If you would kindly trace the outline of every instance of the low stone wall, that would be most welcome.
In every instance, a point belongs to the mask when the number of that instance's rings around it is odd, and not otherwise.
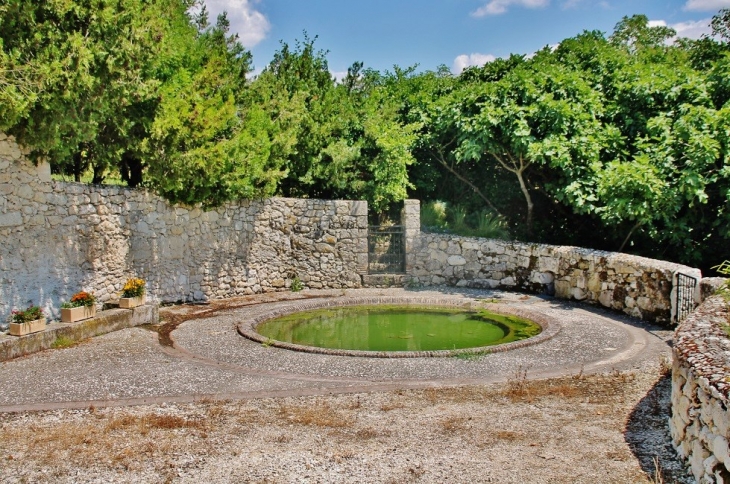
[[[59,304],[81,289],[93,292],[102,303],[116,298],[126,279],[133,276],[145,278],[152,301],[187,301],[229,297],[288,288],[296,276],[309,288],[358,288],[368,267],[367,204],[361,201],[332,201],[277,198],[231,204],[212,210],[172,205],[149,191],[52,181],[48,165],[33,166],[13,139],[0,134],[0,325],[12,309],[38,303],[57,317]],[[445,284],[460,287],[519,289],[597,304],[649,321],[666,322],[674,320],[675,278],[679,271],[699,279],[700,271],[676,264],[626,255],[585,249],[421,233],[418,201],[406,200],[402,215],[405,237],[405,265],[409,282],[424,286]]]
[[[278,198],[229,204],[212,210],[174,205],[147,191],[52,181],[48,164],[34,166],[12,138],[0,133],[0,307],[0,323],[4,322],[11,310],[33,304],[40,305],[57,317],[59,304],[81,289],[93,292],[101,302],[115,299],[127,278],[134,276],[145,278],[152,301],[202,300],[286,289],[297,276],[309,288],[340,288],[361,286],[360,274],[367,270],[367,203],[357,201],[327,201]]]
[[[51,348],[58,338],[65,338],[73,342],[81,341],[92,337],[126,328],[147,324],[155,324],[159,322],[158,306],[154,304],[147,304],[130,309],[114,309],[98,312],[94,318],[72,323],[49,323],[44,331],[18,337],[0,335],[0,362],[42,351]]]
[[[672,413],[670,427],[673,443],[678,453],[687,463],[697,482],[704,483],[730,483],[730,454],[729,450],[730,430],[730,416],[728,412],[730,389],[730,341],[727,332],[730,315],[727,301],[721,296],[710,297],[681,323],[676,332],[673,354],[672,389]]]
[[[676,274],[680,272],[701,279],[700,270],[677,264],[629,255],[580,248],[532,244],[438,234],[421,233],[414,243],[414,257],[411,278],[413,283],[426,286],[445,284],[461,287],[517,289],[596,304],[619,311],[644,320],[667,323],[675,319],[674,310]],[[699,287],[695,291],[695,299],[699,302]]]

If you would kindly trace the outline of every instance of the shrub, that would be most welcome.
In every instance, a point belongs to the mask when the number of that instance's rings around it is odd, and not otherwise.
[[[509,232],[505,220],[500,216],[495,214],[488,210],[470,213],[463,207],[449,205],[445,202],[433,201],[422,205],[421,214],[421,226],[425,231],[446,232],[458,235],[500,239],[509,239]]]

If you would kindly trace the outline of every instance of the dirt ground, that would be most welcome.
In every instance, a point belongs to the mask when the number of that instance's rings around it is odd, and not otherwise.
[[[201,401],[196,403],[0,414],[0,481],[7,483],[208,482],[237,483],[346,482],[400,483],[404,482],[605,483],[690,482],[669,443],[667,424],[670,386],[665,364],[650,372],[579,376],[531,382],[520,370],[506,384],[360,394],[236,401]]]

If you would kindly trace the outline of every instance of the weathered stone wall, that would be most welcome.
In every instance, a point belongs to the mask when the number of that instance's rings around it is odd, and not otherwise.
[[[559,298],[583,301],[620,311],[644,320],[666,323],[674,319],[674,280],[678,271],[700,279],[700,270],[676,264],[624,254],[579,248],[532,244],[438,234],[422,233],[414,245],[415,253],[411,281],[416,284],[425,286],[445,284],[460,287],[516,289],[553,295]],[[695,295],[699,301],[699,289]]]
[[[730,383],[727,378],[730,373],[730,341],[726,332],[730,312],[727,301],[721,296],[711,296],[682,322],[676,332],[673,353],[672,392],[672,416],[670,420],[670,427],[673,443],[679,455],[685,460],[698,483],[730,483],[730,455],[728,442],[730,438],[730,416],[728,412],[728,397],[730,393]]]
[[[101,302],[116,298],[126,278],[136,276],[146,279],[151,299],[160,301],[199,300],[285,289],[297,275],[308,288],[358,287],[361,283],[359,274],[367,269],[367,206],[366,202],[286,199],[279,198],[230,204],[213,210],[172,205],[148,191],[51,181],[48,164],[36,166],[29,162],[13,139],[0,134],[0,323],[13,308],[39,304],[55,315],[60,303],[79,290],[93,291]]]

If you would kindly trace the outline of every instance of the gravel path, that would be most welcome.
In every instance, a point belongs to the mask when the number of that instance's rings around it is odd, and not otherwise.
[[[666,419],[668,390],[658,374],[662,359],[668,358],[670,332],[596,309],[512,293],[461,290],[417,291],[418,296],[493,301],[547,314],[559,322],[562,330],[551,340],[533,346],[471,358],[425,358],[403,359],[358,358],[294,352],[255,343],[238,335],[236,325],[267,305],[292,303],[274,299],[414,295],[411,291],[389,289],[271,295],[216,302],[208,306],[178,306],[160,311],[166,320],[191,318],[172,331],[173,347],[159,345],[157,332],[135,328],[112,333],[64,350],[53,350],[0,364],[0,455],[8,456],[0,474],[2,482],[343,482],[647,482],[656,462],[670,482],[682,482],[684,473],[668,445]],[[62,449],[84,450],[92,459],[82,459]],[[45,456],[32,456],[33,449],[46,449]]]

